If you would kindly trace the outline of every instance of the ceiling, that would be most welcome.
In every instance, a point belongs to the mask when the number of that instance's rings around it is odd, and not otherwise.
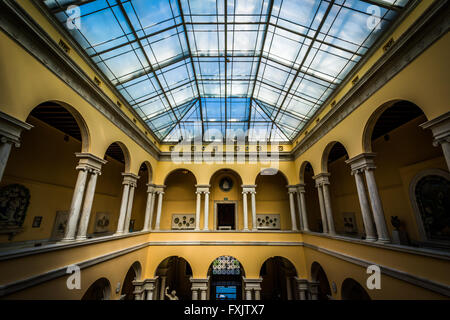
[[[55,16],[161,142],[174,142],[196,138],[205,141],[228,139],[291,142],[349,73],[404,9],[409,0],[326,1],[322,0],[102,0],[93,1],[43,0],[49,11]]]

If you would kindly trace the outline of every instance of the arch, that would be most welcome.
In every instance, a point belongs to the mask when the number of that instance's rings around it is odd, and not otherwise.
[[[155,295],[155,299],[164,300],[167,298],[167,290],[169,290],[181,300],[191,300],[191,284],[190,279],[193,274],[191,266],[187,260],[178,256],[169,256],[160,262],[155,271],[155,277],[159,277],[157,279],[159,289],[159,293]]]
[[[327,173],[328,171],[328,162],[330,154],[335,147],[339,146],[339,148],[344,148],[348,156],[348,153],[347,148],[341,142],[337,141],[333,141],[329,143],[328,143],[324,150],[322,154],[321,163],[321,172],[323,173]]]
[[[397,100],[391,100],[383,104],[374,111],[369,118],[366,123],[364,127],[362,139],[362,147],[363,151],[368,153],[372,152],[372,134],[378,121],[385,111],[386,111],[392,107],[400,107],[398,108],[407,107],[411,107],[413,111],[414,109],[420,112],[427,117],[422,109],[412,102],[405,100],[395,99]]]
[[[292,300],[296,299],[296,285],[295,278],[299,275],[295,266],[288,258],[280,256],[273,256],[264,261],[260,269],[260,277],[262,278],[261,287],[261,300]]]
[[[305,182],[305,171],[308,165],[310,166],[314,173],[314,169],[310,161],[306,160],[304,161],[303,161],[300,167],[299,174],[299,178],[300,184],[304,184]]]
[[[30,110],[27,119],[30,115],[35,117],[38,112],[37,108],[51,107],[51,106],[55,107],[59,107],[63,109],[69,113],[74,119],[80,131],[81,137],[81,146],[82,144],[81,152],[86,153],[90,151],[91,141],[91,136],[89,128],[85,120],[78,110],[73,107],[67,103],[61,101],[53,100],[49,100],[38,105]]]
[[[324,270],[320,264],[318,262],[314,261],[311,265],[311,280],[317,282],[319,282],[319,286],[318,299],[321,300],[328,300],[331,295],[331,290],[328,278]]]
[[[233,259],[239,263],[239,266],[241,271],[241,275],[244,276],[245,276],[245,269],[241,262],[236,257],[229,255],[222,255],[213,259],[209,266],[208,273],[210,272],[212,267],[213,267],[214,262],[217,261],[223,257],[228,257]],[[226,267],[225,265],[224,263],[224,267]]]
[[[124,278],[122,287],[121,294],[123,300],[134,300],[134,286],[133,281],[135,280],[139,280],[141,277],[142,269],[141,264],[137,261],[131,265],[126,274]]]
[[[341,299],[344,300],[371,300],[370,297],[366,291],[358,282],[351,278],[346,278],[343,282],[341,286]]]
[[[286,186],[287,185],[289,184],[289,180],[287,175],[281,170],[277,168],[262,168],[259,173],[258,172],[254,180],[254,184],[256,185],[256,180],[257,182],[258,177],[263,176],[275,176],[273,175],[281,174],[284,178],[286,182]]]
[[[143,168],[145,165],[147,172],[148,176],[148,180],[147,183],[151,184],[153,181],[153,169],[150,162],[146,160],[147,161],[142,162],[140,166],[140,168]]]
[[[418,172],[411,181],[409,187],[409,195],[415,215],[417,226],[418,224],[419,233],[422,241],[429,241],[438,242],[442,241],[448,244],[449,240],[445,240],[431,239],[427,234],[427,232],[417,198],[417,194],[416,189],[418,185],[425,177],[434,176],[442,177],[448,181],[450,181],[450,173],[444,170],[440,169],[428,169]],[[436,203],[439,201],[450,201],[444,195],[444,198],[435,199],[432,203]],[[441,195],[436,192],[432,192],[439,197]],[[445,202],[444,205],[444,213],[449,213],[445,209]]]
[[[123,154],[124,158],[125,172],[128,173],[130,172],[131,164],[131,158],[129,150],[123,142],[119,141],[115,141],[111,143],[110,143],[106,149],[103,154],[106,156],[106,154],[111,147],[112,146],[115,144],[119,146]]]
[[[210,300],[241,300],[243,296],[243,289],[244,287],[243,280],[245,276],[245,270],[240,261],[232,255],[222,255],[214,259],[209,266],[208,271],[208,275],[210,291]]]
[[[109,280],[105,278],[100,278],[91,284],[81,299],[82,300],[109,300],[111,296],[111,285]]]
[[[153,273],[153,276],[156,277],[157,275],[158,269],[161,267],[165,267],[168,263],[171,258],[175,258],[182,259],[187,262],[187,263],[190,267],[192,269],[191,265],[187,259],[182,256],[172,255],[173,256],[168,256],[162,260],[160,262],[157,266]]]
[[[167,179],[174,173],[180,171],[186,171],[186,173],[188,173],[192,174],[195,179],[196,183],[197,183],[198,180],[196,176],[191,170],[184,168],[176,168],[167,173],[167,174],[164,179],[164,184],[166,184]]]

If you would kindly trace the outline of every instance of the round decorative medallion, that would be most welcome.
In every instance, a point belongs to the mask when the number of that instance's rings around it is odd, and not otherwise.
[[[231,190],[233,186],[233,182],[230,178],[226,177],[225,177],[220,180],[219,185],[220,189],[226,192],[227,192]]]

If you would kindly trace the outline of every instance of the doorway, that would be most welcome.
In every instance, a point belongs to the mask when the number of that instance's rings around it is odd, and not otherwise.
[[[216,226],[217,230],[236,230],[236,204],[234,203],[216,203],[216,218],[217,224]]]

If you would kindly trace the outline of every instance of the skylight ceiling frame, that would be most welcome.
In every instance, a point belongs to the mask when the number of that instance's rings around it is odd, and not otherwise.
[[[200,104],[203,99],[199,89],[199,79],[194,64],[194,58],[199,58],[204,56],[200,55],[194,55],[191,49],[189,47],[189,54],[183,54],[187,51],[185,49],[181,50],[182,54],[173,57],[164,61],[164,67],[159,62],[157,70],[150,62],[150,58],[146,57],[148,62],[149,67],[138,70],[142,72],[138,76],[143,76],[149,74],[153,72],[156,81],[158,82],[158,86],[161,88],[161,92],[158,90],[150,92],[149,94],[152,94],[152,92],[157,93],[154,97],[164,96],[165,100],[167,101],[170,109],[176,120],[174,123],[173,118],[171,124],[174,124],[174,128],[182,122],[183,122],[183,117],[178,117],[175,109],[176,109],[183,104],[188,102],[189,100],[185,100],[183,103],[175,102],[174,106],[170,103],[169,98],[165,90],[155,72],[168,67],[169,67],[173,64],[175,64],[185,60],[189,58],[191,63],[184,63],[184,66],[188,64],[192,67],[192,71],[194,74],[193,78],[190,72],[188,72],[182,84],[178,86],[174,89],[172,85],[166,84],[168,85],[166,89],[171,92],[182,86],[186,85],[186,89],[193,89],[192,84],[194,81],[197,91],[197,95],[196,95],[200,102]],[[297,69],[288,89],[289,90],[282,90],[283,100],[281,105],[278,104],[274,105],[265,101],[261,101],[264,103],[278,109],[277,110],[276,117],[273,118],[269,117],[272,122],[272,128],[275,122],[276,125],[276,120],[280,113],[290,115],[286,111],[291,110],[287,104],[288,110],[284,110],[282,109],[288,100],[294,97],[300,99],[304,99],[305,97],[296,95],[297,89],[291,93],[296,80],[299,76],[299,72],[305,73],[307,76],[309,72],[305,72],[302,68],[303,61],[301,65]],[[229,21],[225,18],[225,28],[223,31],[225,34],[225,40],[228,34],[228,25],[233,25],[233,34],[234,32],[234,26],[241,24],[265,24],[266,26],[265,31],[263,32],[263,36],[267,38],[268,29],[269,30],[268,26],[272,26],[287,31],[291,33],[296,34],[305,38],[312,38],[307,35],[303,35],[295,30],[288,30],[281,25],[270,23],[271,14],[269,14],[264,22],[260,21],[240,22],[233,21]],[[328,96],[328,89],[332,90],[331,95],[337,90],[342,87],[343,82],[348,82],[348,76],[340,77],[338,73],[332,82],[328,81],[329,84],[333,84],[333,87],[331,89],[331,85],[325,90],[319,98],[314,97],[317,101],[316,100],[315,104],[319,106],[319,110],[326,104],[328,99],[331,96],[326,97],[322,100],[322,96],[326,93]],[[262,51],[257,55],[243,55],[240,53],[235,53],[233,49],[232,58],[243,56],[251,58],[258,57],[258,59],[251,63],[258,64],[258,68],[259,70],[263,58],[283,66],[288,67],[280,61],[276,61],[272,58],[270,54],[264,57],[263,50],[266,40],[265,38],[261,45]],[[190,42],[186,35],[187,31],[187,25],[214,24],[223,24],[223,22],[191,22],[183,21],[181,24],[177,23],[157,33],[161,33],[167,30],[178,29],[179,27],[183,27],[185,37],[187,46],[190,47]],[[311,41],[311,44],[307,50],[311,50],[311,46],[313,46],[314,42],[319,44],[318,50],[320,50],[322,43],[328,47],[333,47],[356,56],[365,57],[368,52],[361,54],[357,52],[352,52],[352,51],[330,43],[326,43],[317,39],[317,32],[320,32],[321,26],[320,26],[315,34],[314,41]],[[361,0],[364,2],[376,5],[389,10],[401,11],[408,6],[400,7],[395,5],[391,5],[375,0]],[[249,100],[251,104],[254,98],[254,94],[256,85],[260,83],[270,87],[270,83],[262,81],[258,81],[258,71],[256,72],[251,95],[249,95]],[[225,122],[221,121],[225,126],[225,133],[228,126],[228,113],[227,108],[229,103],[228,90],[226,89],[224,94],[225,98],[224,100],[225,104]],[[145,54],[142,43],[140,41],[150,38],[153,34],[147,35],[144,37],[138,38],[136,32],[133,28],[129,28],[132,29],[134,34],[135,38],[139,40],[138,42],[140,50]],[[93,2],[94,1],[72,1],[66,5],[64,9],[59,7],[59,12],[65,10],[68,6],[72,5],[77,4],[81,5]],[[301,122],[288,139],[288,141],[293,141],[292,139],[297,137],[301,132],[301,128],[300,126],[304,124]],[[357,51],[362,47],[368,51],[376,44],[372,44],[368,46],[363,44],[365,44],[364,40],[359,46]],[[124,46],[128,45],[132,46],[134,52],[139,48],[131,45],[137,41],[130,40],[119,46]],[[228,85],[228,81],[233,82],[234,76],[228,79],[228,73],[229,72],[225,71],[225,89]],[[248,105],[248,124],[247,128],[250,128],[250,126],[252,107]],[[317,74],[309,74],[309,77],[305,77],[309,82],[311,79],[310,77],[316,78],[321,81],[326,81],[326,79],[320,79]],[[224,56],[225,60],[229,57],[228,50],[228,45],[225,45]],[[178,4],[181,13],[181,17],[184,21],[185,16],[183,12],[180,4],[180,0],[177,0]],[[146,114],[148,120],[154,117],[158,117],[163,112],[152,113],[152,117],[148,117]],[[123,35],[128,40],[131,34],[128,30],[126,34],[125,31]],[[132,96],[132,100],[142,102],[141,97],[137,97]],[[204,139],[204,126],[205,122],[202,118],[202,136]],[[352,67],[349,74],[351,74],[355,68],[358,64],[358,60]],[[155,135],[157,135],[159,142],[163,142],[158,133],[158,130],[156,130]],[[126,82],[117,82],[118,84],[113,86],[115,87],[126,84]],[[347,64],[353,61],[354,57],[350,58],[346,58]],[[252,72],[249,78],[244,79],[244,81],[252,81]],[[340,40],[340,42],[345,41],[345,40],[336,35],[336,39]],[[102,54],[106,52],[100,52],[91,56],[94,57]],[[284,131],[277,125],[277,127],[283,135],[285,135]],[[178,15],[173,14],[173,20],[178,19]],[[194,96],[190,102],[194,101],[192,106],[196,105]],[[318,110],[312,108],[310,112],[314,111],[314,116]],[[124,77],[124,75],[120,76],[113,73],[111,74],[120,78]],[[298,114],[291,114],[294,118],[298,118]],[[326,17],[322,17],[321,25],[326,19]],[[203,113],[203,106],[200,106],[200,112]],[[227,8],[225,10],[225,16],[229,13]],[[273,4],[274,0],[269,0],[269,4]],[[226,61],[223,67],[228,68]],[[227,6],[227,1],[225,0],[224,3],[226,8]],[[170,130],[164,137],[165,137],[172,132]],[[180,41],[181,38],[179,36],[181,32],[177,32]],[[113,50],[118,48],[111,48],[107,51]],[[321,70],[319,67],[319,70],[314,70],[319,73]],[[131,81],[136,78],[131,78],[131,80],[129,79],[126,81]],[[130,27],[131,25],[129,19],[127,19]],[[122,6],[122,1],[119,1],[120,6]],[[275,135],[275,131],[271,130],[271,134],[273,132]],[[190,111],[186,110],[185,115]],[[111,4],[107,6],[111,9]],[[309,101],[309,103],[315,103],[313,101]],[[217,0],[216,2],[216,11],[217,9]],[[130,75],[135,72],[129,72]],[[292,23],[296,23],[295,22],[288,20]],[[305,78],[304,74],[301,79]],[[126,13],[124,16],[128,18]],[[388,20],[391,22],[396,20],[395,20]],[[109,65],[105,67],[109,69]],[[327,72],[322,75],[327,75]],[[304,55],[307,57],[308,53]],[[278,90],[278,88],[271,87]],[[143,109],[139,111],[142,113]],[[239,121],[232,121],[235,122],[241,122]],[[329,2],[328,0],[323,2]],[[256,13],[252,14],[256,16]],[[113,39],[107,41],[113,41]],[[313,48],[317,50],[317,47]],[[328,76],[332,76],[330,73]],[[342,72],[345,68],[340,71]],[[322,85],[324,84],[316,83]],[[326,49],[323,51],[326,52]],[[220,54],[217,56],[220,57]],[[55,9],[52,11],[53,13]],[[98,10],[100,11],[104,9]],[[295,70],[293,69],[291,72]],[[337,83],[335,82],[337,79]],[[238,79],[242,80],[241,78]],[[259,27],[258,30],[259,33]],[[253,51],[256,52],[256,50]],[[253,65],[252,68],[253,71]],[[222,79],[219,80],[222,81]],[[249,93],[249,91],[246,92]]]
[[[287,91],[288,92],[284,97],[281,103],[278,108],[278,110],[275,116],[274,117],[274,121],[277,119],[278,115],[282,109],[288,97],[297,78],[300,73],[303,66],[314,44],[314,42],[317,38],[317,37],[320,33],[320,31],[324,24],[334,4],[335,0],[331,0],[329,3],[325,13],[324,14],[323,18],[321,20],[319,25],[307,50],[305,53],[303,58],[295,74]],[[318,10],[320,9],[320,5],[319,4]],[[291,141],[290,138],[287,140]],[[317,11],[315,15],[317,15]]]
[[[177,122],[179,120],[166,93],[156,73],[153,68],[152,64],[140,40],[138,40],[138,36],[130,20],[128,15],[125,10],[122,3],[122,0],[117,0],[117,3],[128,25],[134,36],[137,40],[139,47],[143,54],[149,66],[153,73],[154,77],[158,84],[162,92],[162,93],[166,100]]]
[[[202,124],[202,141],[204,138],[204,127],[202,102],[200,96],[200,90],[198,82],[198,79],[195,67],[193,60],[192,52],[189,39],[188,37],[186,24],[184,14],[183,8],[181,2],[181,0],[177,0],[178,7],[182,21],[183,28],[185,36],[189,54],[189,57],[194,75],[195,84],[197,89],[197,97],[199,102],[200,108],[200,117]],[[162,138],[162,142],[170,133],[170,132]],[[181,118],[177,123],[175,127],[181,122]]]

